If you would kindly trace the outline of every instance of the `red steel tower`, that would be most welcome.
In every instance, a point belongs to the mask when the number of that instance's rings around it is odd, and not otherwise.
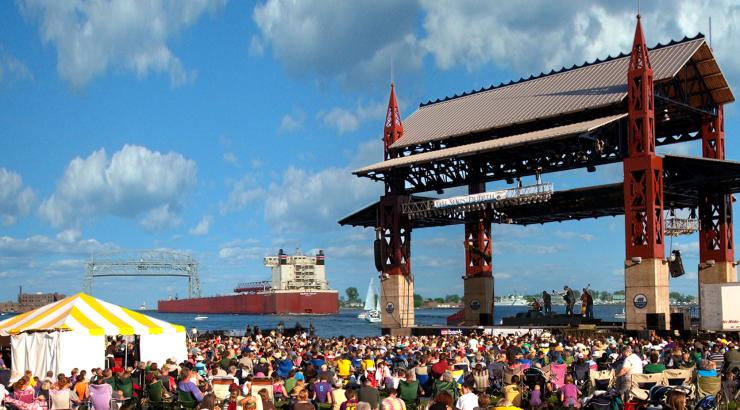
[[[628,127],[628,150],[623,161],[626,258],[625,269],[626,327],[630,329],[645,329],[646,315],[655,313],[669,316],[668,268],[664,261],[663,175],[662,158],[656,155],[655,116],[653,74],[639,14],[629,63],[627,83]]]

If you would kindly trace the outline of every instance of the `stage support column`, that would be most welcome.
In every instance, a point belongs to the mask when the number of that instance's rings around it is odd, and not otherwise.
[[[668,267],[664,259],[663,177],[662,158],[656,155],[655,147],[656,143],[655,134],[653,72],[650,63],[645,39],[638,14],[635,34],[628,71],[628,151],[623,160],[624,180],[625,235],[626,250],[625,271],[625,295],[626,329],[641,330],[647,328],[647,314],[664,314],[666,329],[670,325]]]
[[[409,200],[409,196],[393,195],[387,195],[380,198],[379,216],[380,226],[378,232],[380,243],[380,251],[382,271],[380,278],[381,310],[381,326],[383,334],[405,334],[414,323],[414,302],[413,298],[414,290],[410,256],[411,236],[411,230],[408,217],[401,212],[401,204]]]
[[[464,294],[463,298],[464,320],[464,325],[493,325],[494,299],[492,269],[491,211],[487,209],[469,212],[473,219],[465,224],[465,260],[466,264],[464,280]],[[469,184],[469,194],[475,194],[485,192],[485,183]]]
[[[380,199],[377,220],[375,254],[377,268],[380,272],[380,294],[381,330],[383,334],[410,334],[410,327],[414,326],[414,294],[413,277],[411,271],[411,224],[409,218],[402,211],[402,205],[410,200],[410,196],[406,195],[403,178],[392,174],[386,181],[384,194]],[[384,128],[384,156],[386,160],[397,157],[400,153],[390,146],[403,136],[403,126],[393,83],[391,88]]]
[[[703,284],[711,284],[737,282],[737,271],[734,265],[734,252],[731,196],[713,191],[711,186],[699,193],[699,215],[700,227],[699,240],[700,252],[698,272],[699,288]],[[718,106],[716,116],[707,116],[703,117],[701,132],[703,158],[725,160],[725,146],[723,106]]]

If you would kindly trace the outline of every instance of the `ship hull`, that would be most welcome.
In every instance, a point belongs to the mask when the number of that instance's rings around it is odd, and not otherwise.
[[[211,313],[216,314],[220,313],[231,314],[279,314],[283,315],[300,314],[337,314],[339,309],[338,291],[271,291],[257,293],[229,295],[176,300],[158,301],[158,311],[165,313]]]

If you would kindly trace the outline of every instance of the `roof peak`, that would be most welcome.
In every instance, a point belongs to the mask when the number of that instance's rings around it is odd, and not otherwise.
[[[456,94],[452,96],[446,96],[440,99],[426,101],[419,104],[420,108],[452,100],[459,98],[476,94],[526,82],[532,80],[546,77],[594,65],[608,62],[623,58],[629,58],[631,53],[620,52],[620,54],[615,56],[610,55],[605,59],[598,58],[590,62],[586,61],[578,65],[574,64],[570,67],[564,66],[557,70],[553,69],[546,73],[542,72],[538,74],[531,74],[527,77],[522,77],[518,80],[511,80],[507,83],[501,82],[496,85],[492,84],[487,87],[481,87],[480,89],[464,92],[460,95]],[[700,32],[692,37],[685,36],[680,40],[671,40],[665,44],[659,42],[653,47],[649,47],[648,51],[655,50],[687,42],[705,38],[704,34]]]

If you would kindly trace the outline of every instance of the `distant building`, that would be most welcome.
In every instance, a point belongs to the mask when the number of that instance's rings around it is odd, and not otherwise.
[[[23,293],[21,286],[18,297],[15,311],[22,312],[29,311],[60,300],[65,298],[65,295],[58,293],[43,293],[39,292],[35,293]],[[6,302],[6,304],[13,304],[10,302]]]

